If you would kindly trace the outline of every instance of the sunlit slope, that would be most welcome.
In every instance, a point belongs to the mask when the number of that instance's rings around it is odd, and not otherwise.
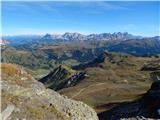
[[[105,109],[109,109],[113,107],[114,103],[117,103],[125,101],[133,100],[135,99],[144,93],[148,90],[151,83],[149,72],[150,71],[141,71],[142,66],[147,62],[157,58],[139,57],[128,55],[114,53],[105,53],[98,58],[106,56],[103,62],[94,64],[92,61],[92,64],[88,63],[88,67],[85,68],[86,73],[88,76],[77,85],[73,87],[64,89],[60,91],[60,93],[68,96],[77,100],[80,100],[92,106],[99,112],[104,110]]]
[[[87,120],[89,119],[94,120],[98,120],[97,114],[96,113],[92,108],[81,102],[75,101],[67,98],[67,97],[59,95],[58,93],[52,90],[48,89],[45,88],[43,84],[33,79],[22,67],[15,65],[5,63],[7,64],[1,64],[2,76],[1,87],[2,91],[1,96],[2,97],[1,101],[2,119],[6,120],[7,119],[16,120],[20,119],[35,120],[80,120]]]

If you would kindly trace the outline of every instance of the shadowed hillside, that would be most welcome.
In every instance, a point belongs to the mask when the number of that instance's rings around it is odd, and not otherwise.
[[[84,72],[80,72],[73,70],[70,68],[69,67],[60,65],[60,66],[56,68],[52,71],[46,76],[40,79],[39,81],[41,82],[47,87],[55,90],[59,90],[65,88],[74,86],[80,82],[81,80],[85,78],[85,74]]]

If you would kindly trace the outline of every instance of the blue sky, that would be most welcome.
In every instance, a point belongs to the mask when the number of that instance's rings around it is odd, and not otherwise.
[[[17,2],[13,1],[7,2],[2,2],[2,34],[5,35],[31,34],[59,33],[70,32],[78,32],[86,34],[94,33],[98,33],[111,32],[109,33],[118,32],[128,32],[136,35],[151,36],[159,35],[160,28],[159,23],[160,25],[160,18],[159,20],[160,12],[159,8],[160,6],[160,2],[130,2],[109,2],[105,1],[83,2],[82,1],[76,2],[56,2],[51,1],[45,2],[41,1],[34,2],[30,1],[30,2],[21,1]]]

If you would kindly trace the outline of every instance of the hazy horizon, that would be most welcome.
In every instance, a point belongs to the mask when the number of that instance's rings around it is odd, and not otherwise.
[[[62,35],[66,33],[78,33],[84,35],[97,34],[109,33],[110,34],[119,33],[117,32],[111,32],[113,33],[109,32],[97,33],[84,33],[78,32],[74,31],[76,32],[69,32],[57,33],[53,32],[47,33],[49,32],[45,33],[41,33],[27,34],[14,34],[2,35],[2,37],[3,37],[7,36],[5,37],[10,36],[43,36],[47,34],[56,35]],[[138,34],[133,34],[126,31],[127,33],[135,36],[149,37],[151,37],[160,36],[160,35],[147,36]],[[126,33],[124,32],[119,32],[122,33]]]

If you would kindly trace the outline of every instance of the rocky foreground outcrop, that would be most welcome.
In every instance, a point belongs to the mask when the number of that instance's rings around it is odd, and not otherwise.
[[[2,95],[2,107],[1,105],[2,113],[2,119],[5,120],[98,120],[97,114],[96,113],[92,108],[81,102],[75,101],[67,98],[67,97],[59,95],[58,93],[52,90],[48,89],[46,89],[42,83],[38,82],[31,77],[28,73],[21,68],[15,65],[11,64],[2,64],[1,68],[2,72],[2,79],[1,83]]]

